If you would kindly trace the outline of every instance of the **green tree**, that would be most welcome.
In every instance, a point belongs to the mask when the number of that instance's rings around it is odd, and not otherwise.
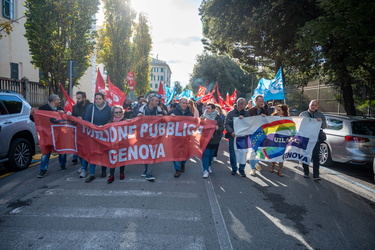
[[[183,88],[180,81],[176,81],[175,80],[174,85],[176,91],[176,95],[181,94],[183,92]]]
[[[98,43],[99,52],[98,53],[98,61],[104,64],[107,74],[109,74],[114,85],[118,86],[122,90],[124,90],[127,74],[131,71],[132,65],[132,57],[131,44],[132,30],[134,26],[134,20],[137,14],[131,9],[130,0],[103,0],[104,6],[104,12],[105,18],[104,27],[99,34],[100,35]]]
[[[25,25],[26,32],[25,35],[28,41],[29,47],[32,57],[32,62],[42,73],[42,81],[49,86],[49,93],[60,93],[59,83],[65,83],[67,79],[67,60],[76,60],[77,64],[77,78],[73,79],[74,84],[78,84],[78,80],[84,73],[90,64],[89,57],[93,51],[94,45],[93,39],[95,36],[92,26],[95,21],[94,16],[98,10],[99,0],[77,0],[55,1],[51,0],[47,1],[31,0],[27,0],[24,4],[27,9],[25,15],[27,19]]]
[[[232,93],[236,88],[238,91],[238,96],[245,96],[245,94],[251,91],[250,88],[252,85],[251,79],[251,75],[247,74],[234,60],[229,57],[225,55],[213,55],[206,53],[197,56],[196,62],[193,69],[193,73],[190,75],[190,79],[189,83],[193,91],[193,92],[197,93],[200,84],[210,90],[214,87],[215,83],[218,82],[219,89],[222,95],[226,95],[226,92]]]
[[[321,0],[318,6],[323,10],[324,14],[318,18],[306,24],[300,32],[300,39],[299,46],[301,50],[310,54],[309,63],[311,67],[303,70],[306,71],[310,70],[316,72],[326,77],[326,81],[335,85],[341,91],[346,112],[350,115],[356,115],[354,87],[356,93],[361,93],[362,95],[355,95],[359,105],[374,97],[375,75],[375,53],[374,49],[375,45],[375,29],[369,25],[375,23],[375,3],[369,0],[365,1],[345,0]],[[364,86],[368,91],[362,92]]]
[[[138,23],[136,24],[136,28],[134,37],[133,42],[133,59],[136,85],[134,90],[137,96],[146,94],[151,88],[150,85],[150,72],[151,74],[150,65],[151,60],[150,53],[152,46],[152,41],[151,36],[149,31],[148,20],[145,14],[140,13],[138,19]]]

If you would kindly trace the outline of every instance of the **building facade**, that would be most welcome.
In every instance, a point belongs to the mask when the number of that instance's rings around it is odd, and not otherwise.
[[[152,58],[150,65],[151,67],[150,83],[151,91],[153,91],[157,92],[159,87],[160,82],[165,86],[171,87],[171,75],[172,73],[168,64],[164,61],[160,60],[156,58]]]

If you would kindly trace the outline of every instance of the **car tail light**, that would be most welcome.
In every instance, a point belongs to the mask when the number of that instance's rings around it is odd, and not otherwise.
[[[370,140],[368,138],[355,136],[345,136],[345,141],[352,142],[369,142]]]

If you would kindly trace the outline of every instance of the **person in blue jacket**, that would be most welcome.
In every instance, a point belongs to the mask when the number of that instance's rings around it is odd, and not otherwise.
[[[182,97],[181,99],[180,97],[179,103],[175,108],[169,111],[169,115],[172,116],[187,116],[194,117],[194,115],[190,110],[190,109],[188,106],[189,101],[186,97]],[[174,167],[176,171],[174,175],[175,179],[176,178],[180,177],[181,172],[184,172],[185,168],[186,160],[184,161],[173,161]]]
[[[111,107],[108,104],[105,100],[104,94],[103,94],[99,92],[95,94],[95,102],[89,106],[88,107],[85,114],[84,120],[90,122],[95,125],[100,126],[101,126],[107,123],[112,117]],[[85,182],[89,183],[95,179],[95,171],[96,165],[90,163],[90,173],[88,177],[86,178]],[[101,177],[104,178],[107,176],[106,169],[107,168],[102,166],[102,172]]]

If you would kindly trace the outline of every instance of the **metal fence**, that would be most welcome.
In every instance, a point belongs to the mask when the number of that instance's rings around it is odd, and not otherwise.
[[[24,96],[25,99],[29,102],[32,107],[38,107],[46,103],[48,99],[48,88],[42,84],[38,82],[32,82],[27,79],[28,78],[23,78],[20,80],[5,78],[0,77],[0,89],[6,90],[10,90],[20,94]]]

